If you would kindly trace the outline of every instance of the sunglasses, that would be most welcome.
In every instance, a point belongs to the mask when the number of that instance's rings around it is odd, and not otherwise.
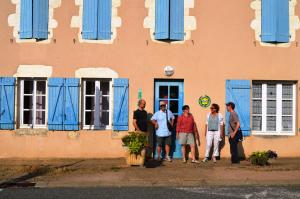
[[[210,108],[210,109],[214,109],[215,110],[217,108],[211,107]]]
[[[160,105],[160,107],[165,107],[167,105]]]

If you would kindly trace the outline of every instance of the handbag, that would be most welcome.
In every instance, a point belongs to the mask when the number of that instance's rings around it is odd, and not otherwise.
[[[244,138],[243,139],[243,134],[241,128],[239,128],[235,136],[235,138],[239,141],[237,142],[242,142]],[[232,130],[234,131],[234,129],[230,123],[229,121],[229,124]]]
[[[169,131],[173,131],[173,127],[171,123],[169,122],[168,117],[168,109],[166,109],[166,118],[167,126]]]

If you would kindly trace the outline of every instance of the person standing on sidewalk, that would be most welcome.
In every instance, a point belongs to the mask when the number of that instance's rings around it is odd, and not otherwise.
[[[155,126],[156,132],[157,152],[158,160],[161,160],[161,154],[163,143],[165,146],[165,150],[166,154],[165,159],[166,160],[170,162],[172,161],[170,155],[170,149],[172,141],[171,136],[171,129],[168,129],[174,126],[174,118],[175,118],[173,114],[170,110],[166,109],[166,104],[164,101],[160,101],[160,110],[155,113],[152,117],[151,120],[154,126]]]
[[[223,137],[223,124],[224,126],[223,118],[222,114],[218,112],[220,108],[218,104],[212,104],[210,108],[211,112],[207,114],[205,129],[206,144],[206,148],[205,157],[202,162],[206,162],[208,161],[212,144],[214,145],[212,159],[214,163],[216,163],[216,159],[219,155],[219,142]]]
[[[198,133],[194,119],[194,118],[190,112],[190,109],[188,105],[184,105],[182,108],[183,113],[178,118],[176,129],[176,138],[179,139],[179,143],[181,144],[181,149],[183,157],[183,163],[187,163],[186,156],[186,145],[190,145],[192,157],[192,163],[200,163],[196,160],[195,155],[195,137],[197,138],[196,140],[198,140]]]
[[[147,133],[147,122],[148,124],[147,117],[147,111],[145,111],[146,103],[147,102],[143,99],[140,99],[138,102],[138,109],[134,111],[133,118],[133,126],[135,127],[135,131],[139,131],[142,132]]]
[[[235,108],[235,104],[232,102],[227,102],[226,105],[227,110],[230,114],[228,127],[229,129],[229,139],[231,156],[231,160],[232,164],[238,164],[240,161],[238,155],[238,148],[237,146],[239,141],[236,135],[240,127],[240,123],[239,118],[237,114],[234,110]]]

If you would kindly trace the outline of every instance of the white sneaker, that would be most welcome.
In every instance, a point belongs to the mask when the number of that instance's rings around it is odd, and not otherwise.
[[[166,156],[164,159],[165,161],[172,162],[172,160],[170,156]]]
[[[205,163],[206,162],[208,162],[208,158],[205,158],[201,161]]]
[[[199,163],[199,161],[195,159],[190,162],[192,163]]]

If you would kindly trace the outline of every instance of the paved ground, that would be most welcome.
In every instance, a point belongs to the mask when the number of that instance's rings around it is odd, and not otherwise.
[[[211,162],[198,164],[192,164],[190,163],[184,164],[177,160],[171,163],[165,162],[161,163],[154,161],[150,161],[145,168],[141,167],[128,167],[124,159],[71,159],[27,160],[9,159],[1,160],[0,165],[0,188],[23,187],[96,187],[111,186],[152,187],[156,187],[209,186],[216,186],[267,185],[271,186],[276,185],[300,185],[300,159],[286,159],[280,158],[270,165],[272,166],[260,167],[253,166],[247,161],[242,161],[241,165],[236,166],[232,166],[228,159],[224,159],[215,164]]]
[[[126,199],[137,198],[149,199],[158,198],[170,199],[197,198],[206,199],[210,198],[233,199],[250,199],[269,198],[275,199],[279,198],[292,199],[300,198],[300,187],[249,187],[195,187],[191,188],[183,187],[174,188],[158,187],[153,187],[149,188],[143,187],[118,187],[111,188],[107,187],[97,188],[47,188],[11,189],[13,188],[0,190],[0,198],[5,199],[7,198],[12,199],[41,199],[39,198],[48,199],[63,199],[67,198],[78,199],[95,199],[99,198],[103,199],[110,198]]]

